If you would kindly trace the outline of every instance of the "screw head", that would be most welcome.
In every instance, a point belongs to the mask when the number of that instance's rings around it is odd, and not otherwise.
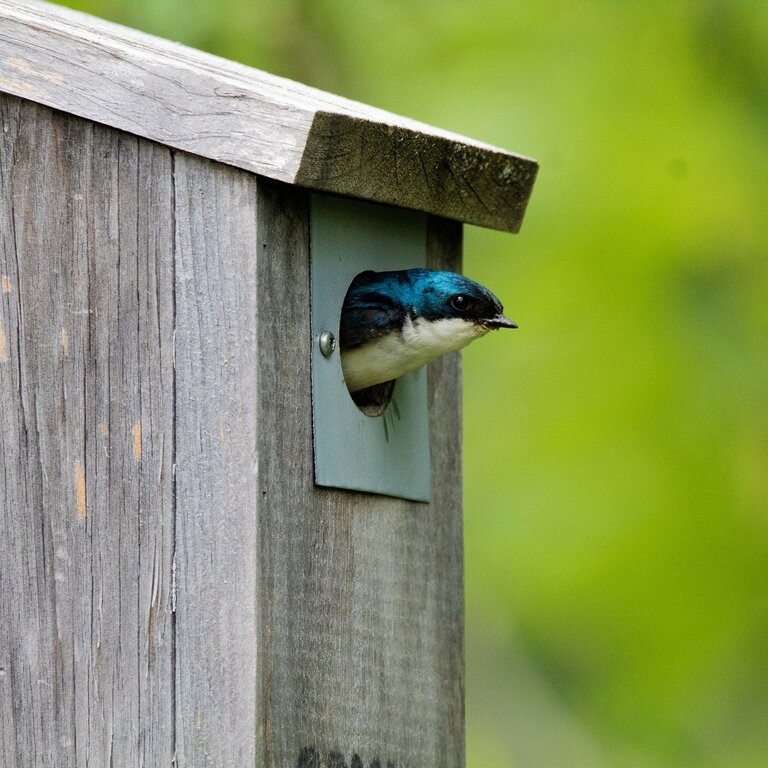
[[[321,353],[324,357],[330,357],[336,349],[336,340],[334,334],[329,331],[323,331],[319,337],[319,346]]]

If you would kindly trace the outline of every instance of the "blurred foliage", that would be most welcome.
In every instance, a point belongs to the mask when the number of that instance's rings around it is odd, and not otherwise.
[[[373,4],[334,0],[72,0],[65,4],[536,157],[542,166],[522,233],[517,236],[467,228],[464,270],[499,294],[521,330],[493,335],[465,352],[465,477],[469,768],[547,766],[768,767],[768,142],[768,3],[726,0],[620,3],[613,0],[555,0],[545,3],[385,0]]]

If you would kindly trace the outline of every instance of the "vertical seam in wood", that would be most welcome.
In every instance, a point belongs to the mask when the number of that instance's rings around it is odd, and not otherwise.
[[[171,461],[172,472],[171,483],[171,549],[172,553],[171,570],[171,606],[170,627],[171,641],[170,645],[171,703],[170,733],[172,765],[177,764],[177,654],[176,587],[177,523],[177,475],[176,471],[177,453],[177,432],[178,428],[177,409],[177,396],[178,392],[177,379],[176,350],[177,315],[177,221],[176,152],[170,150],[171,204],[170,209],[172,248],[171,272],[172,350],[172,406]]]
[[[260,697],[261,711],[263,768],[270,768],[273,764],[271,722],[269,702],[270,680],[270,640],[267,629],[271,624],[270,616],[271,612],[270,598],[267,581],[265,564],[267,560],[264,548],[266,543],[261,528],[261,520],[257,518],[256,532],[258,558],[257,571],[258,587],[256,591],[260,604],[257,608],[259,625],[257,636],[262,646],[257,645],[257,676],[257,684],[261,686]],[[265,213],[266,200],[271,191],[265,184],[261,177],[257,177],[257,235],[262,246],[257,252],[260,259],[257,263],[257,314],[263,310],[258,305],[262,296],[266,295],[262,285],[264,271],[269,257],[269,246],[266,223],[269,217]],[[259,517],[264,514],[266,491],[261,470],[262,457],[259,452],[257,456],[258,475],[257,498]],[[261,389],[259,376],[256,390],[257,402],[260,403]],[[261,329],[260,323],[257,328],[257,347],[259,356],[262,352],[258,348]]]
[[[261,713],[256,712],[254,719],[254,742],[256,748],[252,763],[261,768],[267,767],[266,715],[265,686],[263,676],[266,672],[264,649],[263,617],[265,592],[263,575],[261,546],[263,537],[260,530],[259,519],[263,497],[263,480],[260,469],[260,448],[257,442],[255,454],[256,458],[255,519],[254,531],[255,541],[255,573],[256,583],[254,593],[254,616],[255,620],[254,633],[256,658],[254,683],[254,705],[261,708]],[[262,210],[264,190],[259,176],[255,178],[256,186],[255,217],[256,249],[256,267],[255,340],[257,361],[260,354],[259,322],[261,287],[261,274],[266,246],[266,242],[262,243]],[[261,394],[261,379],[257,364],[256,369],[254,393],[257,409]],[[256,754],[260,742],[261,746],[261,755]],[[261,742],[258,736],[261,727]]]
[[[136,386],[136,401],[137,411],[133,416],[133,452],[136,463],[137,481],[135,542],[138,573],[143,574],[144,552],[142,546],[142,517],[143,473],[140,461],[141,453],[141,420],[143,412],[141,377],[142,363],[142,336],[141,332],[142,318],[140,282],[141,266],[141,229],[140,225],[141,195],[141,144],[138,137],[133,136],[132,141],[136,159],[135,170],[136,193],[135,244],[136,277],[135,282],[136,312],[136,359],[135,368],[137,377]],[[142,633],[148,631],[151,619],[148,614],[146,627],[142,620],[142,593],[140,587],[136,594],[136,644],[137,654],[136,679],[137,747],[141,762],[143,763],[144,740],[141,725],[142,711],[141,663]],[[110,765],[112,765],[113,752],[110,744]],[[145,256],[145,263],[149,258],[149,252]]]
[[[13,202],[14,183],[12,171],[8,178],[8,185],[11,196],[11,211],[10,220],[16,269],[16,292],[18,311],[16,334],[19,399],[21,405],[22,423],[25,439],[25,448],[27,447],[28,439],[27,417],[23,383],[24,379],[22,357],[22,343],[23,313],[22,299],[23,293],[21,266],[19,255],[18,231],[16,224],[17,209]],[[15,168],[16,159],[17,142],[14,140],[12,161]]]

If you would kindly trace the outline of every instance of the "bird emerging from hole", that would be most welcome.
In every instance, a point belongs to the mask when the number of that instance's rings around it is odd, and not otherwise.
[[[502,328],[517,328],[516,324],[504,316],[502,304],[487,288],[461,275],[452,272],[421,269],[383,272],[365,271],[356,276],[349,288],[342,307],[340,326],[341,363],[346,385],[359,405],[359,393],[382,384],[391,383],[404,373],[417,370],[429,362],[447,353],[461,349],[490,330]]]

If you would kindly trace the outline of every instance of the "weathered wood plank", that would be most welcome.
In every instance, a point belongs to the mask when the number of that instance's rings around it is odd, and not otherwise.
[[[365,199],[433,213],[479,225],[519,231],[537,169],[535,162],[513,160],[507,153],[418,132],[399,126],[387,125],[347,115],[318,112],[311,126],[302,160],[294,180],[297,184]]]
[[[313,486],[309,328],[309,218],[303,191],[168,149],[9,97],[0,97],[0,504],[0,742],[5,766],[162,765],[197,766],[396,765],[463,766],[463,701],[459,362],[456,356],[434,363],[429,372],[434,493],[430,506]],[[460,225],[436,219],[430,221],[428,247],[431,266],[459,269]]]
[[[416,209],[513,232],[519,228],[538,166],[533,160],[482,143],[81,14],[34,0],[5,0],[0,7],[0,90],[281,181]]]
[[[359,493],[326,489],[313,486],[311,399],[309,347],[300,340],[310,339],[307,204],[300,191],[265,181],[259,187],[259,316],[264,318],[281,317],[281,323],[262,322],[258,332],[259,368],[258,424],[262,448],[259,453],[260,678],[263,682],[260,739],[266,766],[385,766],[389,764],[437,768],[463,766],[463,612],[461,520],[459,362],[455,355],[433,365],[429,371],[434,495],[429,505]],[[459,268],[460,238],[458,225],[432,221],[429,240],[430,262],[433,266]]]
[[[0,99],[0,309],[0,581],[0,723],[4,766],[168,765],[172,757],[171,630],[170,598],[172,538],[172,255],[170,153],[161,147],[3,95]]]
[[[175,158],[176,232],[176,372],[177,648],[176,681],[178,765],[193,767],[254,766],[257,710],[256,559],[256,448],[261,426],[257,421],[256,267],[259,257],[256,227],[257,183],[252,175],[182,153]],[[259,314],[261,324],[274,328],[279,317]]]
[[[440,603],[436,608],[442,651],[437,660],[437,678],[443,682],[439,693],[443,701],[440,716],[443,735],[437,765],[465,766],[464,655],[464,606],[462,426],[461,353],[453,353],[429,364],[429,404],[431,423],[431,445],[433,504],[438,513],[434,524],[437,529],[432,578],[441,585]],[[427,243],[427,258],[429,268],[462,272],[463,228],[459,222],[431,217],[428,224]]]

